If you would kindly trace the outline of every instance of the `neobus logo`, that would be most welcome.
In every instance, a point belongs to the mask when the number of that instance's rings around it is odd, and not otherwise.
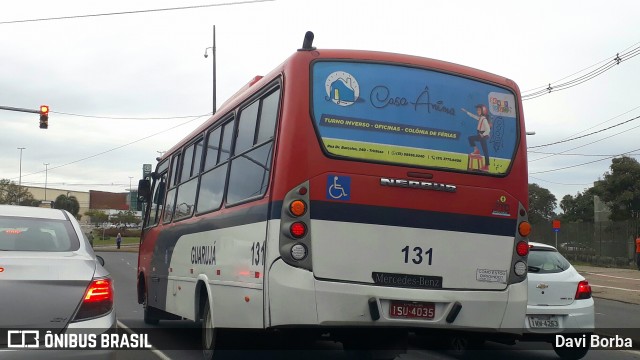
[[[399,179],[380,178],[380,185],[385,186],[399,187],[412,188],[441,191],[450,192],[456,192],[457,190],[455,185],[446,184],[430,182],[419,181]]]

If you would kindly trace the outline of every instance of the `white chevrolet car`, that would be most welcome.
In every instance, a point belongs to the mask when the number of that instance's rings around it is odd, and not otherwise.
[[[554,247],[545,244],[530,242],[530,251],[528,257],[528,296],[527,315],[525,320],[523,340],[542,340],[552,342],[556,353],[563,359],[579,359],[585,356],[589,349],[589,340],[586,346],[573,348],[556,346],[556,334],[565,337],[581,337],[585,334],[593,334],[595,323],[594,303],[591,293],[591,288],[587,281],[575,269]]]
[[[113,331],[116,326],[113,285],[102,258],[95,255],[88,241],[83,235],[79,224],[71,214],[63,210],[7,205],[0,205],[0,307],[2,314],[0,321],[0,359],[23,359],[60,357],[69,358],[113,358],[113,351],[47,350],[44,336],[48,330],[53,335],[66,336],[71,333],[98,334]],[[36,339],[36,331],[40,332]]]

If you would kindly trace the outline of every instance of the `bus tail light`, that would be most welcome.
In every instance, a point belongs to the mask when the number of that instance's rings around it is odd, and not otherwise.
[[[292,266],[309,270],[312,270],[312,257],[311,226],[310,209],[311,207],[309,181],[305,181],[289,190],[284,197],[281,210],[279,244],[280,256],[283,261]]]
[[[290,227],[290,234],[296,239],[304,237],[306,233],[306,227],[304,223],[300,222],[294,222]]]
[[[528,237],[531,231],[531,226],[529,222],[527,221],[521,221],[518,226],[518,230],[519,234],[523,237]]]
[[[574,298],[577,300],[582,299],[587,299],[591,298],[592,294],[591,292],[591,288],[588,282],[589,281],[583,280],[585,281],[580,281],[578,284],[577,290]]]
[[[528,255],[529,251],[529,247],[528,243],[524,241],[520,241],[516,246],[516,251],[519,256],[524,256]]]
[[[300,217],[306,213],[306,204],[304,201],[300,200],[295,200],[291,202],[289,206],[289,210],[292,215],[296,217]]]
[[[73,321],[78,321],[98,317],[108,313],[113,309],[114,293],[112,280],[109,276],[102,278],[94,278],[86,290],[80,307],[74,317]]]

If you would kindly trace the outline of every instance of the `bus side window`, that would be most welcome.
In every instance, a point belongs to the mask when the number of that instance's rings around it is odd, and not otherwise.
[[[234,153],[238,154],[252,147],[254,142],[259,105],[260,101],[256,101],[241,111],[238,122],[238,135],[236,140]]]
[[[213,167],[218,163],[218,157],[220,146],[220,136],[222,131],[220,126],[218,128],[208,134],[207,139],[205,154],[204,153],[205,158],[204,167],[203,171],[207,171]]]
[[[151,206],[150,217],[149,222],[147,226],[154,226],[158,224],[159,219],[161,215],[164,202],[164,198],[166,187],[166,182],[167,172],[161,175],[159,182],[157,182],[155,187],[152,201],[150,205]]]
[[[239,133],[235,153],[230,166],[229,185],[227,191],[227,203],[231,205],[242,202],[246,200],[258,198],[265,194],[269,182],[271,162],[273,149],[273,137],[277,120],[279,98],[280,90],[276,89],[244,109],[241,115],[241,119],[249,114],[254,117],[259,115],[259,121],[247,121],[253,128],[240,122]],[[246,143],[250,146],[241,146]],[[250,140],[240,140],[245,138]]]
[[[197,203],[197,214],[217,210],[221,207],[226,183],[227,171],[228,164],[227,160],[229,157],[234,123],[232,119],[225,124],[210,132],[207,138],[207,145],[203,172],[200,179]]]
[[[171,173],[169,175],[168,188],[167,195],[165,199],[164,212],[163,223],[167,223],[171,221],[173,217],[175,209],[175,202],[177,187],[177,185],[180,181],[181,167],[180,169],[181,161],[181,154],[179,153],[172,157],[171,169]]]
[[[274,135],[277,122],[278,108],[279,103],[280,89],[277,89],[262,100],[262,103],[258,128],[257,138],[255,143],[259,144],[273,137]]]
[[[231,146],[233,138],[234,121],[230,121],[223,126],[222,139],[220,151],[219,162],[220,163],[227,160],[231,155]]]

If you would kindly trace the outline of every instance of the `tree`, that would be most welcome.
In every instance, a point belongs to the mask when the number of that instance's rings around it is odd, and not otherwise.
[[[600,181],[597,187],[598,194],[602,199],[610,208],[611,212],[610,219],[613,221],[625,220],[630,219],[640,211],[640,163],[636,160],[627,156],[612,159],[610,170],[604,174],[604,179]]]
[[[529,221],[533,224],[538,224],[543,222],[552,220],[556,215],[554,209],[558,206],[556,205],[557,199],[548,189],[540,187],[540,186],[534,183],[535,184],[529,184],[528,190],[529,196]]]
[[[570,222],[594,222],[594,195],[597,195],[597,190],[593,187],[584,191],[583,193],[579,193],[574,197],[570,195],[565,195],[560,203],[560,207],[564,213],[561,217],[563,221]]]
[[[29,192],[27,188],[16,184],[8,179],[0,179],[0,204],[15,204],[25,206],[39,206],[40,201],[34,199],[33,195]]]
[[[89,210],[84,213],[84,214],[90,217],[92,225],[93,224],[98,224],[106,222],[109,220],[109,216],[105,212],[98,210]]]
[[[132,223],[138,225],[141,221],[141,220],[138,216],[137,217],[135,212],[130,210],[126,210],[128,211],[121,211],[111,217],[112,222],[114,222],[120,224],[130,224]]]
[[[68,196],[62,194],[55,198],[54,208],[58,209],[62,209],[66,210],[71,213],[74,217],[79,218],[79,207],[80,209],[79,203],[76,197],[72,195]]]

